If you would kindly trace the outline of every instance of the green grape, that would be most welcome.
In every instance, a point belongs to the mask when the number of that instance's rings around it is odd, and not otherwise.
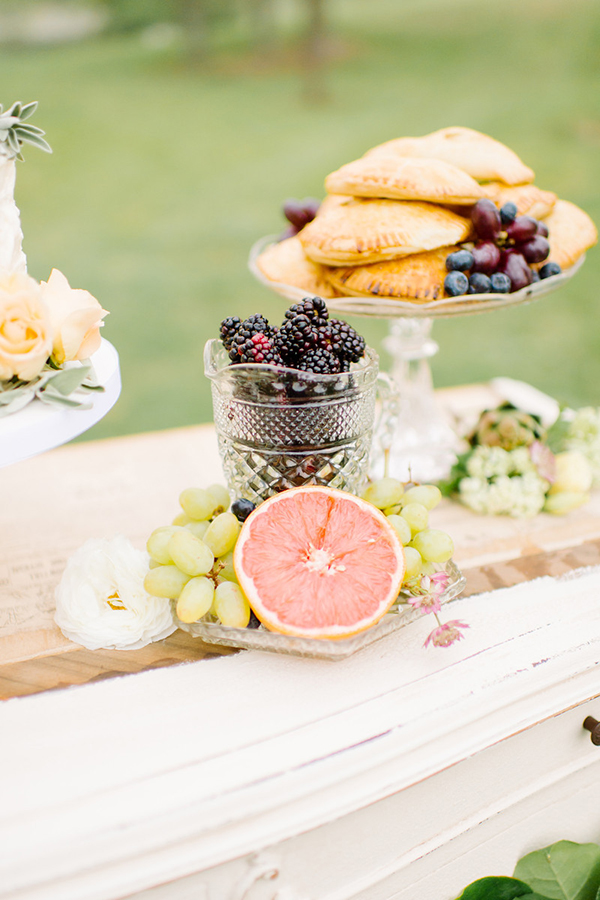
[[[419,503],[408,503],[401,510],[400,516],[405,519],[410,527],[413,536],[417,533],[427,528],[428,522],[428,511],[426,507]]]
[[[184,586],[190,580],[189,576],[180,571],[176,566],[171,564],[157,567],[150,570],[145,577],[144,582],[144,588],[150,595],[176,600],[179,596]]]
[[[149,564],[149,568],[151,569],[159,567],[162,564],[158,562],[151,558],[150,557]]]
[[[234,548],[241,527],[239,522],[233,513],[229,512],[225,512],[218,515],[210,524],[204,536],[204,541],[211,549],[215,557],[221,557]]]
[[[230,503],[230,496],[228,491],[222,484],[212,484],[206,488],[206,491],[213,500],[214,504],[212,515],[226,511],[229,507]]]
[[[176,605],[176,613],[179,619],[185,623],[195,622],[204,616],[210,609],[214,599],[215,589],[211,580],[203,576],[191,578],[183,588]]]
[[[388,516],[395,515],[399,514],[404,504],[401,502],[391,506],[383,509],[384,515]]]
[[[392,514],[387,516],[387,520],[397,534],[402,545],[406,545],[411,541],[412,535],[411,529],[406,519],[399,515]]]
[[[442,498],[441,492],[437,486],[433,485],[418,485],[409,489],[404,496],[405,503],[418,503],[424,506],[430,511],[437,506]]]
[[[172,536],[178,531],[182,530],[181,526],[172,525],[168,526],[162,526],[154,530],[148,539],[146,546],[147,551],[154,561],[162,565],[167,565],[172,562],[168,549],[168,544]]]
[[[384,509],[393,506],[399,502],[404,492],[404,488],[401,482],[397,479],[386,477],[371,483],[365,490],[362,495],[363,498],[380,509]]]
[[[182,512],[175,516],[172,521],[172,525],[184,527],[192,521],[186,514]]]
[[[435,563],[424,561],[422,566],[421,573],[423,575],[427,575],[431,576],[435,574],[438,570]]]
[[[415,548],[409,546],[404,548],[404,552],[406,564],[406,569],[403,581],[410,580],[418,575],[421,571],[423,563],[422,557]]]
[[[223,625],[241,628],[246,628],[250,619],[250,606],[239,585],[230,581],[224,581],[217,586],[211,610]]]
[[[215,500],[209,495],[207,491],[200,488],[189,488],[180,493],[179,502],[184,512],[191,519],[199,521],[209,519],[215,507]]]
[[[197,538],[203,539],[207,529],[208,529],[209,523],[206,519],[205,521],[191,521],[187,523],[184,527],[193,534]]]
[[[212,568],[214,561],[213,553],[204,541],[196,537],[186,529],[182,529],[171,537],[168,546],[168,552],[175,565],[185,574],[192,577],[207,574]]]
[[[453,542],[450,536],[446,533],[440,530],[430,529],[426,529],[415,535],[411,543],[412,546],[420,553],[424,560],[434,563],[440,563],[445,562],[452,557],[454,550]]]
[[[219,568],[218,575],[221,579],[237,582],[237,578],[233,564],[233,551],[231,550],[223,556],[218,558],[216,561],[215,569],[217,569],[221,564],[222,568]]]

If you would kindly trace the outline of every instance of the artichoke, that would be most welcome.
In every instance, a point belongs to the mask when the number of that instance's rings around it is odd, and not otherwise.
[[[476,426],[469,439],[472,446],[482,445],[494,447],[500,447],[505,450],[510,451],[520,446],[530,446],[535,441],[543,441],[546,436],[546,431],[537,416],[518,409],[511,404],[506,403],[493,410],[487,410],[482,413]]]

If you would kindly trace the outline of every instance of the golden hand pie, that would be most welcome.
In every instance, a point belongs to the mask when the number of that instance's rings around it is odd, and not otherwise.
[[[444,204],[472,204],[485,195],[477,182],[461,169],[442,160],[421,158],[401,157],[394,155],[367,156],[345,165],[326,177],[325,186],[330,194],[349,194],[354,196],[426,201]]]
[[[268,247],[256,260],[256,265],[265,277],[271,281],[294,286],[304,290],[309,294],[313,294],[325,298],[332,298],[338,296],[334,289],[325,279],[323,267],[307,258],[298,237],[294,236]]]
[[[427,302],[442,298],[444,293],[444,280],[447,274],[446,257],[460,248],[456,246],[450,246],[393,260],[357,267],[329,269],[327,276],[330,282],[341,295],[363,297],[388,297],[414,301]]]
[[[449,127],[421,137],[405,137],[389,141],[370,150],[366,155],[389,155],[390,152],[402,157],[424,157],[441,159],[458,167],[479,181],[501,181],[507,184],[518,184],[532,182],[535,176],[533,171],[523,163],[515,153],[503,144],[486,135],[468,128],[458,127]]]
[[[481,186],[484,196],[492,200],[500,207],[509,201],[515,203],[518,215],[528,215],[536,219],[544,218],[552,211],[557,199],[557,195],[549,191],[545,191],[532,184],[527,184],[510,186],[499,182],[490,182]]]
[[[598,234],[594,223],[584,211],[571,202],[558,199],[550,215],[543,220],[549,230],[550,253],[546,262],[551,261],[559,263],[563,270],[571,267],[583,253],[597,242]]]
[[[305,227],[298,236],[307,255],[312,260],[329,266],[362,265],[409,255],[461,242],[467,238],[471,230],[471,222],[442,207],[427,203],[381,199],[356,199],[340,206],[328,208]]]

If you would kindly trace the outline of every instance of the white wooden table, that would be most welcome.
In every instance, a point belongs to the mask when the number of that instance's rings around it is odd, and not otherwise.
[[[452,900],[469,881],[486,874],[510,874],[519,855],[558,839],[600,840],[600,752],[581,725],[588,713],[600,718],[600,602],[586,581],[546,582],[543,592],[533,590],[530,579],[600,564],[600,498],[564,519],[541,516],[529,523],[479,518],[450,503],[440,508],[436,523],[451,530],[468,583],[465,597],[453,603],[446,618],[464,619],[472,625],[463,642],[445,650],[423,650],[423,641],[431,626],[424,618],[345,661],[325,662],[248,652],[219,656],[184,634],[141,652],[92,654],[66,642],[51,624],[52,589],[70,552],[88,537],[124,532],[140,547],[153,527],[171,520],[181,488],[221,479],[213,429],[205,426],[66,447],[0,471],[0,689],[8,701],[0,705],[0,894],[2,900],[302,900]]]

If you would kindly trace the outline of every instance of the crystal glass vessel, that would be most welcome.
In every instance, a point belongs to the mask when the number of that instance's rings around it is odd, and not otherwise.
[[[352,365],[351,372],[323,375],[277,366],[260,364],[230,364],[229,357],[219,340],[209,340],[205,347],[205,373],[212,383],[213,411],[223,469],[230,491],[237,497],[243,497],[257,503],[282,490],[305,485],[321,485],[356,493],[361,491],[366,481],[373,434],[378,367],[378,355],[369,347],[360,362]]]

